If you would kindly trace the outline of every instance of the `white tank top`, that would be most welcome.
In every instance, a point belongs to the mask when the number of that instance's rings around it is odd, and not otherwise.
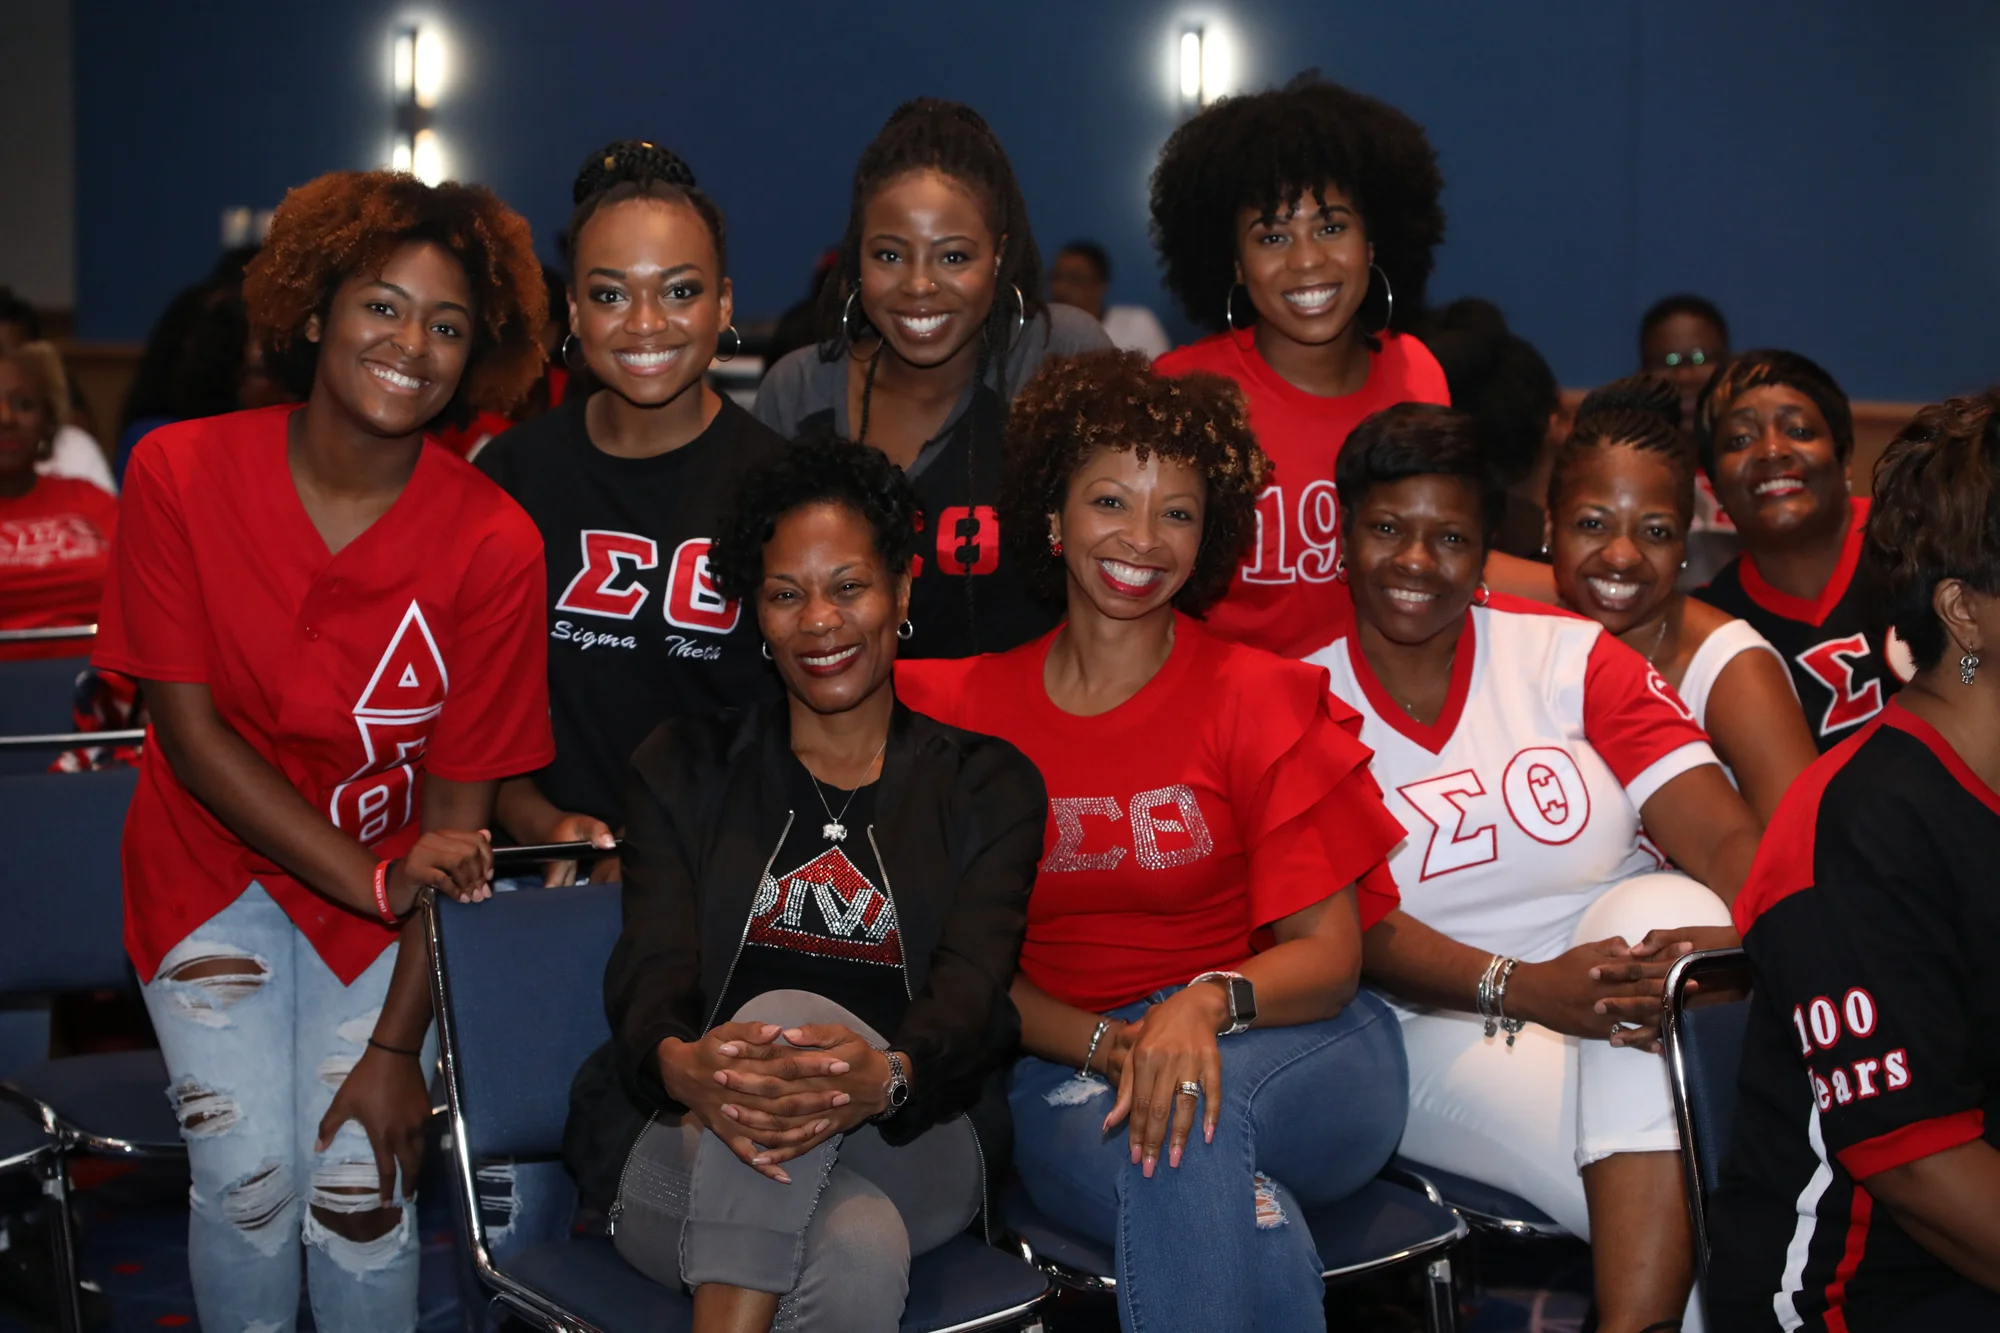
[[[1697,725],[1707,730],[1706,706],[1713,687],[1727,665],[1742,652],[1760,650],[1770,654],[1783,666],[1784,662],[1772,645],[1744,619],[1732,619],[1712,632],[1697,650],[1687,668],[1679,690],[1680,697],[1693,711]],[[1784,675],[1789,686],[1791,679],[1788,669]]]

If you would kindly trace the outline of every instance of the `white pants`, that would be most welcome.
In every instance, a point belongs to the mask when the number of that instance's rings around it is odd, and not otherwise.
[[[1410,1115],[1400,1151],[1413,1160],[1475,1179],[1524,1197],[1579,1238],[1589,1239],[1589,1223],[1580,1169],[1616,1153],[1679,1150],[1665,1060],[1648,1052],[1572,1037],[1530,1023],[1509,1049],[1503,1032],[1488,1040],[1477,1015],[1400,1007],[1410,1072]],[[1650,929],[1730,925],[1729,910],[1711,890],[1676,872],[1640,874],[1608,886],[1580,918],[1571,945],[1617,936],[1636,944]]]

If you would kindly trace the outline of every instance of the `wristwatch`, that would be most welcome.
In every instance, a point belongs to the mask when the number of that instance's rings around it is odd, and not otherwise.
[[[1205,982],[1217,982],[1222,986],[1228,998],[1230,1025],[1216,1035],[1223,1036],[1241,1033],[1253,1025],[1258,1014],[1252,982],[1241,974],[1231,971],[1209,971],[1196,976],[1190,984]]]
[[[884,1110],[872,1118],[878,1121],[887,1119],[897,1113],[907,1102],[910,1090],[904,1058],[899,1052],[891,1050],[883,1052],[890,1072],[885,1094],[886,1105]]]

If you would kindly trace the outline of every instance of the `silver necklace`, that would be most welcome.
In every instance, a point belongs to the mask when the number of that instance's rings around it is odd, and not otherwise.
[[[835,816],[826,800],[820,780],[808,770],[808,775],[812,778],[815,791],[821,801],[829,822],[823,826],[822,836],[829,841],[838,842],[846,840],[849,831],[842,820],[861,789],[867,785],[866,776],[886,749],[886,735],[884,742],[863,770],[863,782],[849,793],[840,813]]]
[[[1670,608],[1668,612],[1663,612],[1660,623],[1651,650],[1644,654],[1650,666],[1657,670],[1659,666],[1657,655],[1663,643],[1670,622]]]

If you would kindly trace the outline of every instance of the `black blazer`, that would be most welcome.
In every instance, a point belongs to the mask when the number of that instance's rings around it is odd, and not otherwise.
[[[638,1128],[614,1123],[631,1109],[677,1117],[686,1110],[666,1096],[655,1051],[667,1036],[693,1042],[714,1025],[766,866],[781,844],[789,815],[785,767],[791,762],[788,705],[783,698],[755,707],[667,721],[634,754],[625,799],[623,930],[605,971],[604,1000],[613,1038],[607,1055],[625,1097],[611,1099],[587,1063],[574,1089],[566,1152],[581,1181],[614,1182]],[[1048,802],[1035,765],[1005,741],[944,725],[896,704],[869,829],[897,910],[912,1001],[890,1042],[913,1060],[912,1095],[901,1110],[878,1127],[888,1143],[899,1144],[975,1107],[985,1084],[1017,1055],[1020,1018],[1008,995],[1025,932],[1027,904],[1043,845]]]

